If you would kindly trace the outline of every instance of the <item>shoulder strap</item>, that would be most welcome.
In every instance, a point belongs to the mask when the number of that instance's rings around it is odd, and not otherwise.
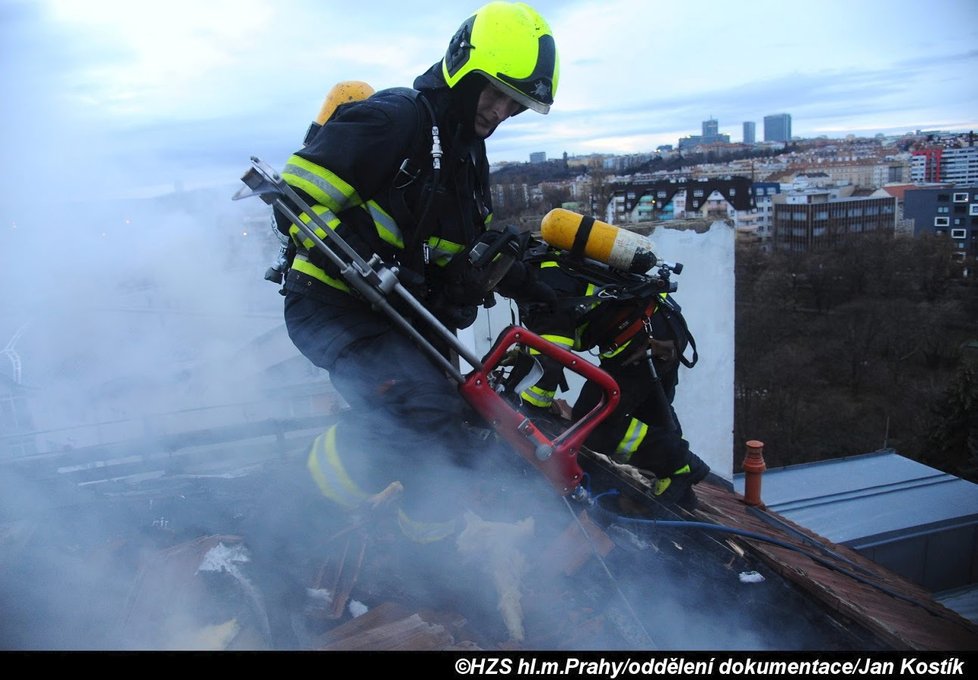
[[[666,296],[662,301],[660,309],[678,337],[684,335],[687,339],[689,345],[692,349],[692,358],[688,359],[683,352],[678,359],[688,368],[692,368],[698,362],[698,354],[694,338],[681,311],[681,307],[670,296]]]
[[[420,156],[421,151],[413,147],[402,163],[393,180],[391,199],[398,203],[399,212],[404,218],[413,220],[415,224],[410,238],[406,239],[401,263],[403,267],[418,273],[423,269],[422,247],[433,231],[430,225],[430,210],[440,177],[442,150],[438,125],[434,108],[422,92],[412,88],[400,87],[387,90],[405,97],[414,102],[418,111],[419,128],[415,140],[431,140],[430,154],[431,162],[431,172],[425,173],[420,168],[412,167],[414,158]],[[423,191],[424,199],[420,213],[415,215],[408,207],[399,191],[417,180],[422,174],[427,174],[426,182],[429,186]]]

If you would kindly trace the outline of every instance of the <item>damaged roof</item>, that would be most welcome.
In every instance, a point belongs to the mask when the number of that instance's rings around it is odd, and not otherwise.
[[[834,542],[844,544],[934,592],[973,584],[978,576],[978,485],[888,450],[868,454],[767,470],[764,475],[764,501],[768,509],[778,513]],[[735,486],[742,487],[742,479],[735,478]]]
[[[643,478],[626,475],[620,493],[596,492],[590,504],[577,504],[554,493],[542,480],[530,478],[524,486],[493,487],[489,477],[472,497],[486,500],[485,514],[467,516],[468,546],[459,537],[431,545],[406,545],[386,519],[367,533],[353,523],[323,538],[300,591],[289,587],[278,568],[290,559],[288,541],[262,556],[244,518],[258,514],[267,519],[278,511],[258,499],[288,496],[271,480],[284,474],[290,485],[300,449],[284,457],[272,446],[263,465],[236,469],[229,457],[223,471],[214,470],[214,450],[200,447],[169,472],[139,475],[130,460],[127,477],[95,483],[88,467],[81,487],[62,466],[47,466],[48,474],[16,479],[21,496],[61,499],[28,512],[12,501],[0,505],[0,600],[5,613],[0,633],[5,649],[277,649],[276,626],[296,634],[290,648],[384,650],[624,650],[628,649],[919,650],[978,650],[978,632],[973,624],[936,602],[928,592],[866,559],[771,512],[746,506],[742,497],[720,479],[698,484],[699,507],[693,512],[649,514],[628,504],[642,492]],[[582,463],[591,466],[595,483],[616,467],[596,454],[583,452]],[[277,518],[299,530],[314,531],[306,516]],[[157,467],[160,461],[146,456],[144,467]]]
[[[777,539],[785,545],[748,541],[751,551],[778,573],[832,611],[878,636],[891,650],[978,650],[978,627],[952,610],[937,602],[930,592],[865,557],[847,546],[834,543],[768,509],[747,506],[739,494],[709,486],[701,487],[703,515],[730,525]]]

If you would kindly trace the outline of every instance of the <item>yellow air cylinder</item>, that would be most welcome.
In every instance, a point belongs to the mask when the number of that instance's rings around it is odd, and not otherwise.
[[[374,93],[374,89],[368,84],[362,81],[343,81],[334,85],[327,94],[315,119],[310,125],[306,133],[303,143],[305,145],[310,144],[318,132],[339,106],[343,104],[368,98]]]
[[[557,208],[545,215],[541,223],[541,238],[552,246],[569,251],[575,256],[593,259],[620,270],[643,274],[653,267],[657,261],[652,242],[643,236],[565,209]]]
[[[327,95],[315,120],[320,125],[325,123],[339,105],[350,102],[368,98],[374,93],[374,89],[364,81],[342,81],[333,86]]]

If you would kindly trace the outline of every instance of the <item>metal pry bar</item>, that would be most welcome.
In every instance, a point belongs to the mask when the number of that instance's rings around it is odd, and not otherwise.
[[[392,293],[396,295],[474,368],[482,370],[482,362],[399,282],[396,268],[387,267],[376,253],[368,262],[330,227],[273,169],[256,157],[251,157],[252,166],[241,178],[246,187],[238,191],[232,198],[236,200],[257,196],[283,213],[339,270],[342,277],[377,310],[381,311],[406,333],[443,369],[459,384],[466,379],[457,368],[443,355],[400,313],[386,300]],[[287,202],[285,197],[328,235],[329,241],[345,255],[346,260],[317,235],[313,227],[303,222]]]

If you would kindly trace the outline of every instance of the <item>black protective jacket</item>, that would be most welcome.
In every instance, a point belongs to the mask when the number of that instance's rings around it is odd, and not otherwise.
[[[463,319],[474,318],[476,299],[445,299],[455,268],[449,266],[457,254],[464,253],[492,221],[488,167],[484,141],[473,134],[471,122],[478,93],[474,87],[447,88],[438,63],[413,83],[423,102],[407,88],[383,90],[362,101],[342,105],[305,145],[290,158],[282,175],[343,238],[367,259],[376,252],[387,263],[402,268],[401,280],[449,327],[462,327]],[[285,290],[334,300],[336,291],[351,292],[336,268],[291,226],[291,233],[300,248],[286,280]],[[437,124],[440,140],[440,169],[435,170],[432,154],[432,126]]]
[[[679,365],[692,366],[696,360],[695,345],[678,305],[665,293],[652,293],[645,298],[608,299],[595,294],[595,281],[573,268],[562,266],[559,256],[539,262],[538,277],[557,293],[557,303],[521,306],[521,320],[526,327],[549,341],[573,351],[597,353],[601,367],[613,377],[619,386],[621,399],[615,411],[599,424],[587,441],[588,446],[661,476],[667,476],[689,462],[690,452],[672,403],[679,380]],[[523,390],[519,398],[528,409],[549,409],[564,381],[564,369],[555,359],[538,355],[544,374],[535,385]],[[572,418],[577,421],[598,405],[603,391],[595,383],[587,381],[573,405]],[[672,344],[674,352],[664,360],[648,349],[650,340]],[[692,351],[692,358],[686,358],[687,349]]]

